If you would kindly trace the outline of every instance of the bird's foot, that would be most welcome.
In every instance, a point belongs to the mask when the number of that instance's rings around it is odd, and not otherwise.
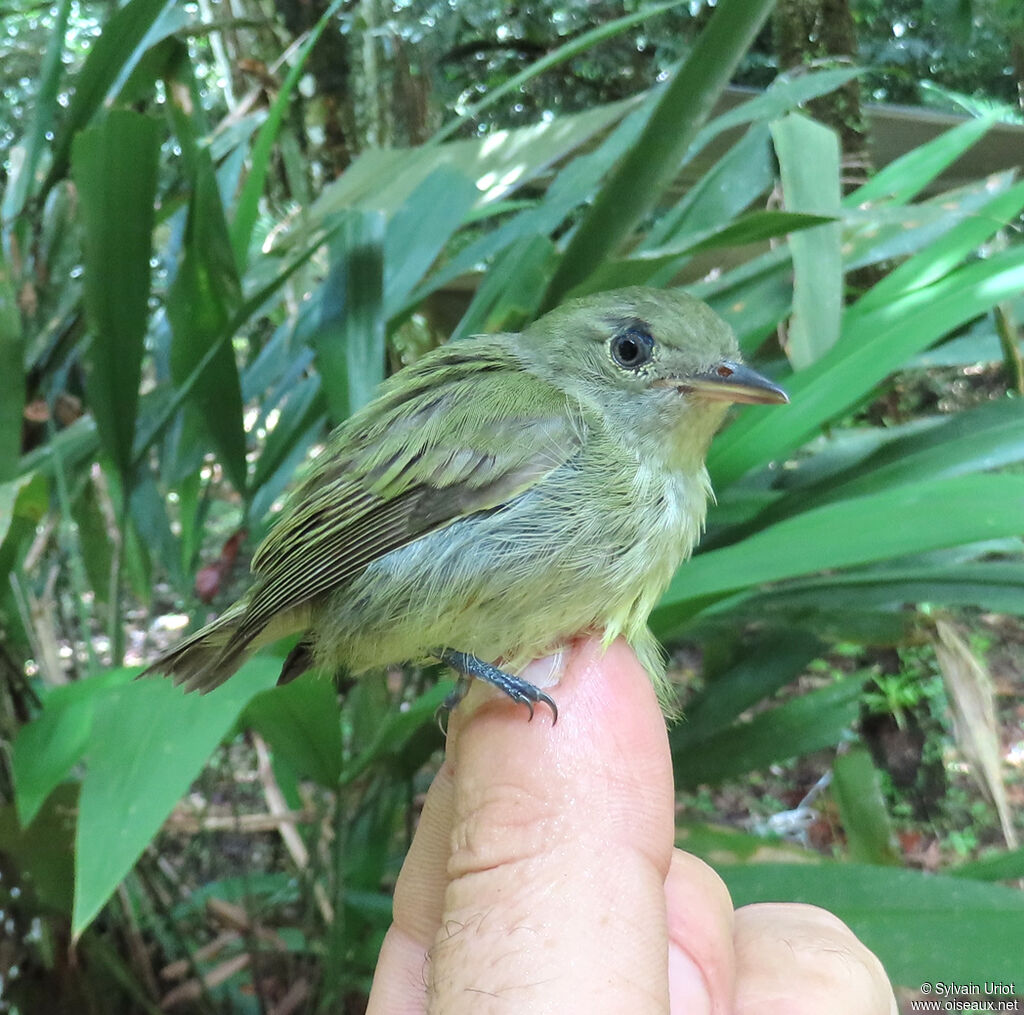
[[[553,721],[557,723],[558,713],[557,705],[550,696],[530,682],[506,672],[494,665],[483,661],[468,653],[446,649],[436,652],[436,658],[460,674],[460,679],[454,691],[445,700],[441,709],[449,710],[455,707],[464,696],[469,685],[469,678],[481,679],[500,689],[514,701],[528,706],[530,721],[534,715],[534,706],[539,703],[545,703],[552,711]]]

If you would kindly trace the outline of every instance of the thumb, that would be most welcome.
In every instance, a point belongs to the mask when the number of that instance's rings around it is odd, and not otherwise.
[[[552,693],[559,706],[559,721],[553,725],[548,710],[539,705],[534,721],[528,723],[522,706],[490,695],[476,710],[454,715],[444,777],[450,779],[447,884],[443,898],[443,916],[431,950],[432,1009],[449,1013],[480,1011],[481,994],[499,996],[522,1012],[668,1010],[665,880],[672,854],[672,778],[665,726],[648,678],[624,642],[615,642],[605,653],[597,639],[580,642],[564,654],[562,679]],[[551,661],[540,661],[526,677],[545,676]]]

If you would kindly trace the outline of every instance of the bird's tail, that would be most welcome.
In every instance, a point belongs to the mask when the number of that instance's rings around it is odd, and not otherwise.
[[[209,692],[219,686],[232,676],[256,648],[251,637],[239,637],[239,626],[246,613],[236,606],[228,610],[220,617],[159,657],[141,675],[164,674],[171,677],[176,685],[183,685],[187,691]]]

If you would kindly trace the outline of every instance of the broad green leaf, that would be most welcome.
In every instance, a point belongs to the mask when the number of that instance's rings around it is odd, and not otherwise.
[[[786,454],[830,420],[841,417],[906,360],[952,330],[983,313],[1002,300],[1017,295],[1024,286],[1024,248],[1015,247],[970,264],[928,286],[917,289],[865,314],[855,315],[845,324],[840,341],[809,368],[782,380],[792,400],[790,405],[765,409],[750,407],[712,446],[708,456],[709,469],[718,485],[728,485],[756,466]]]
[[[789,326],[786,351],[795,369],[802,368],[815,361],[838,341],[843,300],[843,279],[840,223],[836,221],[793,234],[789,242],[794,272],[793,314]],[[837,132],[796,113],[771,123],[771,132],[779,162],[785,209],[790,212],[838,217],[840,209],[840,152]]]
[[[69,774],[73,766],[80,761],[89,741],[95,713],[100,701],[114,689],[123,685],[134,675],[130,670],[114,669],[92,677],[55,688],[46,695],[42,712],[32,721],[21,727],[12,745],[12,766],[15,783],[15,800],[21,827],[28,827],[33,821],[49,795]]]
[[[909,870],[853,864],[751,864],[719,867],[736,907],[758,902],[800,902],[820,906],[838,915],[881,960],[894,984],[918,989],[922,983],[1020,982],[1020,943],[1024,938],[1024,898],[1018,889]]]
[[[912,432],[883,442],[877,450],[843,468],[841,458],[836,469],[821,472],[816,482],[798,486],[755,519],[751,525],[757,528],[824,503],[875,493],[898,485],[930,479],[947,478],[995,469],[1024,460],[1024,407],[1017,398],[1008,397],[947,416],[920,420]]]
[[[631,99],[521,128],[496,131],[484,138],[413,149],[372,149],[362,153],[341,177],[326,186],[289,241],[303,240],[305,229],[349,208],[375,209],[390,215],[396,211],[422,181],[441,166],[449,165],[474,182],[479,192],[476,208],[483,209],[537,179],[538,175],[606,130],[639,104]]]
[[[832,792],[838,806],[850,858],[855,862],[879,864],[899,864],[893,832],[877,773],[867,749],[862,746],[857,746],[844,753],[838,754],[833,763]]]
[[[792,77],[781,75],[773,81],[766,91],[713,119],[699,131],[687,156],[691,158],[711,140],[727,130],[754,122],[776,120],[794,109],[818,97],[836,90],[863,73],[865,69],[848,67],[806,72],[801,68],[799,73]]]
[[[734,827],[687,820],[676,821],[676,846],[703,859],[715,867],[735,863],[786,862],[813,864],[826,862],[825,858],[774,834],[759,834],[742,830]]]
[[[315,350],[332,423],[336,425],[369,401],[384,376],[385,358],[385,334],[383,310],[383,247],[385,239],[385,223],[383,213],[372,211],[352,210],[344,214],[342,227],[330,245],[330,273],[321,291],[319,327],[310,341]]]
[[[752,212],[724,225],[696,234],[686,235],[670,246],[647,249],[622,260],[613,260],[599,267],[582,283],[568,295],[574,297],[624,286],[669,284],[687,261],[702,251],[754,243],[802,230],[813,230],[833,221],[825,216],[767,210]]]
[[[251,697],[275,683],[280,667],[279,660],[259,656],[245,665],[231,680],[207,695],[185,695],[167,680],[155,678],[132,682],[105,695],[97,706],[86,751],[87,771],[82,783],[76,841],[76,876],[72,932],[76,938],[83,932],[132,866],[222,738],[227,734]]]
[[[952,869],[948,873],[954,876],[984,881],[1011,880],[1024,878],[1024,847],[1008,851],[990,853],[972,861],[970,861]]]
[[[250,701],[243,714],[242,722],[260,732],[271,746],[276,761],[283,760],[297,777],[312,779],[324,787],[332,788],[336,785],[342,762],[341,716],[337,691],[332,681],[313,674],[279,687],[273,687],[259,694]]]
[[[773,0],[721,0],[684,63],[669,81],[634,148],[627,153],[574,232],[546,295],[546,307],[554,306],[567,293],[582,283],[611,254],[620,248],[636,225],[652,208],[673,177],[722,89],[771,10]]]
[[[698,555],[679,569],[659,607],[659,611],[750,586],[809,574],[822,570],[844,568],[964,543],[1019,534],[1024,502],[1024,475],[975,475],[916,483],[815,508],[756,533],[737,544]]]
[[[128,110],[114,110],[98,125],[77,136],[72,153],[72,170],[78,192],[83,230],[85,308],[93,338],[89,350],[89,401],[102,441],[125,480],[130,485],[142,357],[147,324],[150,287],[150,263],[160,137],[159,123],[151,118]]]
[[[412,295],[412,302],[417,303],[429,293],[469,272],[479,269],[483,263],[502,253],[518,241],[555,233],[575,209],[592,198],[607,171],[635,142],[653,107],[654,93],[649,93],[641,105],[634,109],[591,151],[578,155],[560,168],[546,188],[540,201],[523,209],[493,230],[489,230],[457,252]]]
[[[782,761],[835,745],[845,737],[858,715],[863,679],[853,676],[761,712],[752,721],[736,723],[695,744],[677,743],[672,730],[670,737],[676,786],[683,788],[740,777]]]
[[[732,623],[747,617],[751,623],[782,623],[848,640],[854,637],[846,619],[856,616],[861,618],[870,611],[900,619],[906,603],[925,603],[943,606],[970,606],[993,612],[1024,616],[1024,563],[998,560],[972,563],[939,561],[934,563],[917,559],[795,581],[763,593],[745,592],[718,602],[702,615],[702,623],[732,616]],[[662,624],[671,623],[671,609],[661,615]],[[902,625],[896,626],[896,636],[903,634]],[[884,644],[888,639],[880,636],[873,640]]]
[[[844,236],[842,250],[845,270],[850,271],[864,266],[897,259],[901,261],[934,243],[965,219],[987,213],[982,210],[995,196],[1008,190],[1015,182],[1016,174],[1010,170],[940,194],[928,200],[906,205],[871,205],[865,208],[843,209]]]

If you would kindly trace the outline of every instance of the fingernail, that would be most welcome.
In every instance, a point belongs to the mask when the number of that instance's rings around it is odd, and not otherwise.
[[[668,962],[670,1009],[672,1014],[684,1012],[688,1015],[711,1015],[713,1007],[704,975],[692,957],[671,941],[668,950]]]
[[[522,671],[517,675],[537,687],[542,689],[557,685],[564,673],[566,656],[566,650],[559,650],[558,652],[532,662]]]

